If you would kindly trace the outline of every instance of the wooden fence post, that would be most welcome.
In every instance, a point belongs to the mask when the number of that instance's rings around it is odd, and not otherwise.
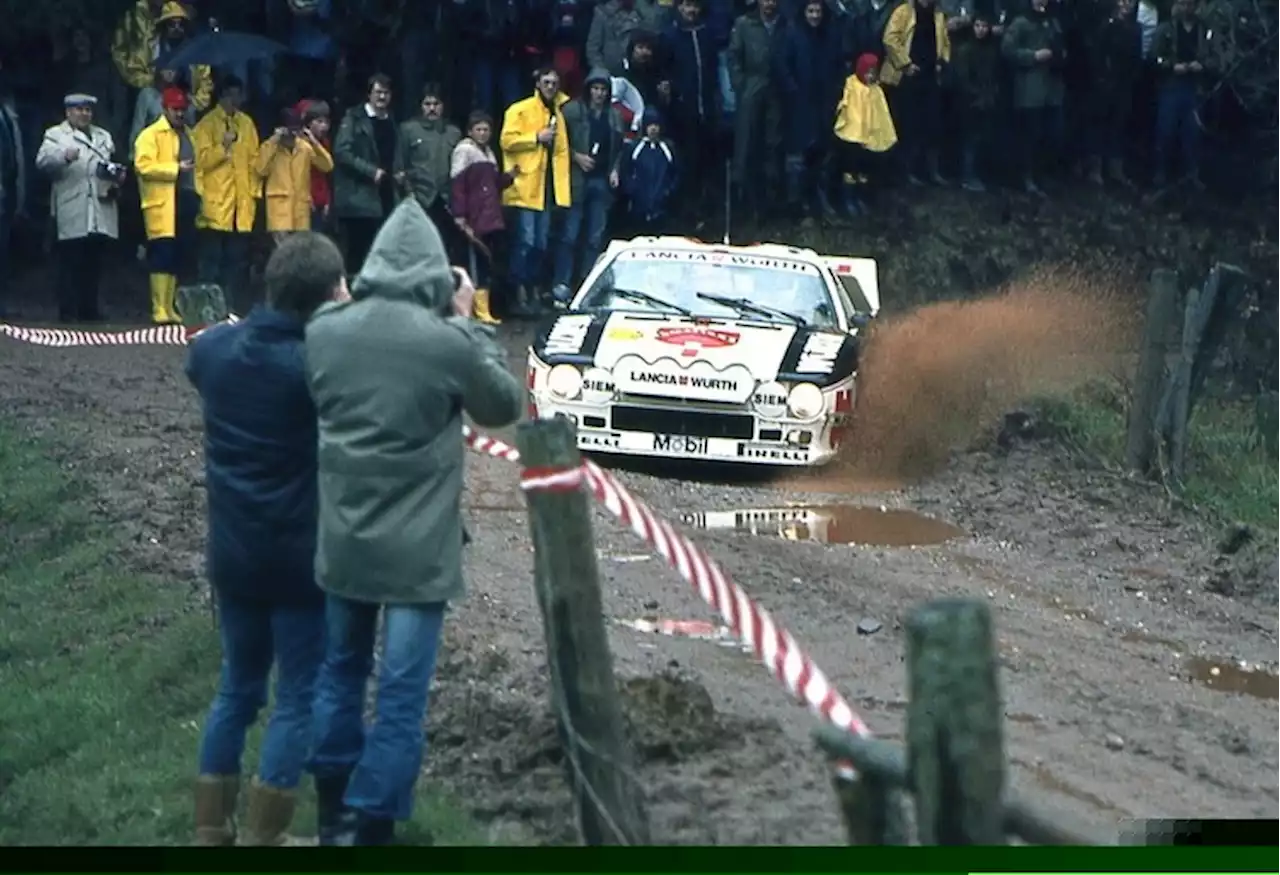
[[[634,775],[607,638],[592,530],[590,498],[583,488],[570,491],[526,491],[530,530],[535,552],[534,565],[535,588],[543,618],[551,680],[551,694],[564,751],[569,780],[577,802],[581,832],[585,845],[650,843],[648,819]],[[574,425],[564,418],[524,422],[517,427],[517,443],[524,468],[575,469],[581,464]]]
[[[853,778],[838,774],[832,777],[832,781],[846,829],[848,844],[853,845],[909,845],[904,815],[902,791],[882,775],[862,773]]]
[[[1005,769],[1002,728],[1004,717],[998,689],[996,656],[989,607],[975,600],[946,600],[927,604],[912,613],[906,623],[909,690],[906,730],[910,784],[914,791],[918,840],[923,845],[981,844],[1005,844],[1004,797]]]
[[[1170,332],[1177,318],[1178,287],[1179,279],[1176,271],[1160,269],[1153,272],[1139,361],[1135,379],[1127,429],[1126,462],[1131,469],[1146,474],[1152,472],[1156,458],[1157,440],[1156,421],[1161,404]]]

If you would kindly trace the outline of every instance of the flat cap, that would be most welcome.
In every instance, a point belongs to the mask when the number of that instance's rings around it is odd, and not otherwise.
[[[68,108],[72,107],[91,106],[96,105],[98,99],[94,96],[82,93],[71,93],[64,96],[64,107]]]

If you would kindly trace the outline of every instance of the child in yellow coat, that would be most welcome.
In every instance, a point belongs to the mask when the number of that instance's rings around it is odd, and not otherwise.
[[[293,108],[284,112],[284,123],[260,146],[255,163],[255,172],[265,181],[266,229],[278,238],[282,234],[311,229],[312,195],[311,172],[313,168],[323,173],[331,173],[335,167],[332,156],[302,123],[300,114]]]
[[[883,165],[885,157],[898,141],[896,131],[887,100],[877,74],[879,62],[875,55],[866,52],[857,59],[854,73],[846,81],[843,94],[837,108],[833,131],[836,136],[843,179],[843,204],[848,216],[855,217],[868,212],[866,201],[860,193]]]

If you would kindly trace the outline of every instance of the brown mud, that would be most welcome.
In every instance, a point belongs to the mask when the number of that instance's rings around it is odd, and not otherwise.
[[[932,598],[963,596],[988,600],[996,619],[1012,781],[1040,800],[1107,826],[1124,817],[1275,816],[1279,751],[1275,700],[1196,680],[1187,660],[1199,657],[1219,665],[1275,667],[1277,633],[1273,589],[1221,584],[1215,531],[1169,504],[1162,490],[1081,465],[1046,441],[1022,440],[998,454],[980,436],[1015,387],[1077,377],[1078,318],[1092,306],[1034,296],[896,317],[932,300],[981,295],[1040,264],[1085,264],[1084,253],[1125,254],[1143,271],[1174,261],[1197,270],[1213,257],[1260,265],[1274,278],[1274,246],[1251,257],[1258,227],[1221,215],[1167,217],[1122,201],[1082,194],[1047,206],[1011,198],[933,192],[907,196],[869,225],[823,232],[762,232],[755,236],[881,258],[886,309],[880,353],[902,373],[934,376],[918,391],[866,368],[868,405],[879,396],[885,417],[922,410],[929,428],[875,426],[891,476],[863,475],[861,503],[913,510],[955,525],[966,533],[938,545],[903,548],[750,537],[734,531],[687,529],[794,636],[880,737],[900,739],[905,697],[902,620],[913,607]],[[751,656],[717,642],[614,625],[609,631],[635,763],[633,778],[648,802],[655,840],[662,843],[840,844],[844,835],[825,768],[811,746],[812,719]],[[426,780],[445,786],[500,840],[533,843],[574,842],[574,816],[548,700],[543,638],[531,580],[531,549],[515,469],[500,459],[469,456],[464,515],[474,539],[466,558],[470,595],[452,610],[431,703]],[[189,590],[192,610],[203,610],[204,497],[198,405],[181,375],[182,350],[159,348],[38,349],[0,339],[0,416],[23,433],[45,438],[105,521],[125,537],[117,563],[160,585]],[[600,512],[593,525],[607,616],[714,621],[698,596],[639,541]],[[620,471],[626,486],[664,515],[841,501],[784,486],[696,483]],[[1000,312],[1020,351],[1055,339],[1043,308],[1065,320],[1067,337],[1047,369],[1001,348],[1001,332],[984,327]],[[955,369],[988,369],[965,397],[988,413],[973,415],[946,396]],[[531,329],[511,322],[501,328],[513,369],[519,371]],[[144,310],[145,283],[108,301],[114,318]],[[27,312],[48,315],[49,285],[30,279]],[[158,616],[116,634],[142,636],[166,623]],[[969,450],[942,460],[938,448],[976,436]],[[891,454],[893,434],[904,434],[914,454]],[[912,363],[923,337],[942,347]],[[895,408],[893,391],[917,393]]]

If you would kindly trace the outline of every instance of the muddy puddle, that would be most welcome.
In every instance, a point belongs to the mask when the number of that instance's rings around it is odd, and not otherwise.
[[[965,535],[964,531],[947,522],[910,511],[882,509],[869,506],[833,505],[800,505],[772,508],[698,512],[682,514],[679,519],[684,525],[701,530],[730,530],[752,535],[778,537],[794,541],[888,547],[903,547],[939,544]]]
[[[1215,690],[1242,694],[1265,700],[1276,700],[1280,695],[1280,680],[1276,673],[1262,667],[1253,667],[1227,660],[1216,660],[1193,656],[1184,664],[1194,681]]]

